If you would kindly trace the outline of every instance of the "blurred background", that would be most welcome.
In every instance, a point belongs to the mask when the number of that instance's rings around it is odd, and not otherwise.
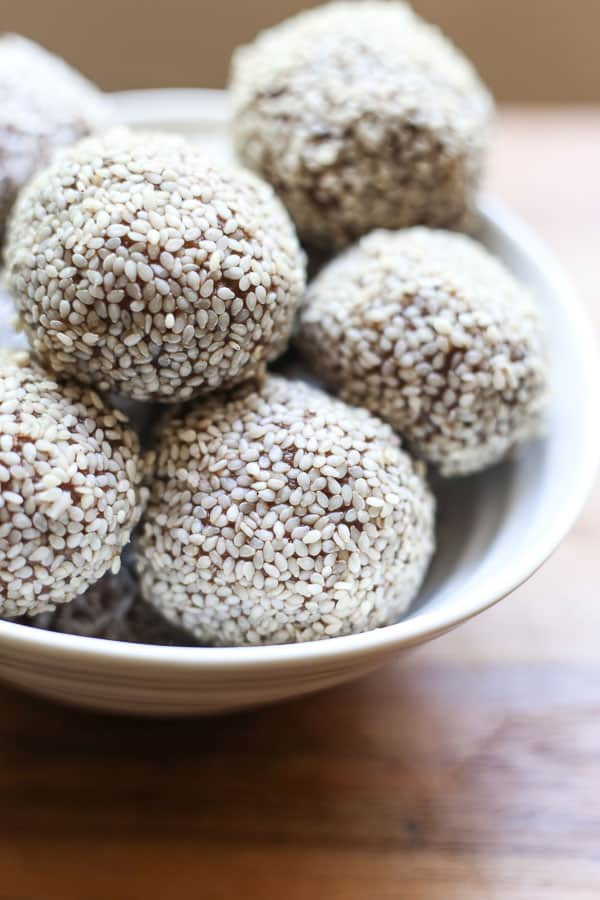
[[[89,0],[0,0],[0,29],[21,32],[57,52],[107,90],[147,87],[222,87],[225,83],[230,52],[236,45],[251,38],[258,29],[273,24],[291,13],[317,4],[293,0],[104,0],[100,3]],[[436,22],[468,54],[500,101],[512,103],[588,103],[600,100],[600,67],[598,61],[600,26],[600,2],[596,0],[415,0],[413,7],[426,18]]]

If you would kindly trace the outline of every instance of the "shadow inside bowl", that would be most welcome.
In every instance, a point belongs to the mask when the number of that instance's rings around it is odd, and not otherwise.
[[[508,491],[490,489],[490,473],[482,473],[459,479],[436,479],[432,485],[437,501],[437,549],[424,584],[405,619],[416,615],[423,607],[435,605],[450,581],[462,582],[476,571],[485,551],[500,532],[506,514]],[[501,464],[494,472],[496,482],[509,484],[513,473],[510,464]]]
[[[438,503],[437,550],[424,584],[416,600],[402,621],[408,621],[425,611],[440,611],[451,603],[454,607],[461,594],[467,594],[477,585],[483,591],[487,579],[511,563],[516,548],[522,547],[540,526],[540,517],[546,504],[541,501],[548,492],[548,446],[542,439],[519,449],[508,459],[489,470],[466,478],[434,479],[432,486]]]

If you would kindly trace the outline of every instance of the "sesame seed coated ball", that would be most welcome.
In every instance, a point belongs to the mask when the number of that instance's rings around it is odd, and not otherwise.
[[[115,130],[69,149],[22,192],[12,217],[6,251],[7,277],[34,354],[51,370],[139,400],[180,401],[254,375],[286,347],[296,307],[304,289],[304,258],[289,218],[270,187],[248,173],[217,168],[182,138]]]
[[[389,427],[365,411],[351,408],[304,383],[269,375],[263,383],[241,386],[229,397],[216,397],[167,425],[159,443],[153,491],[136,549],[143,593],[165,616],[188,630],[205,644],[234,645],[303,641],[359,632],[395,621],[407,608],[419,588],[434,549],[434,502],[423,477],[423,464],[412,462]]]
[[[418,224],[452,228],[467,225],[481,171],[492,110],[492,99],[467,60],[437,29],[422,21],[405,3],[367,0],[363,2],[337,2],[304,12],[259,35],[252,44],[238,49],[233,58],[230,79],[234,105],[234,137],[240,160],[272,183],[289,210],[303,239],[310,245],[342,247],[375,227],[398,228]]]
[[[436,465],[444,476],[472,473],[498,461],[514,446],[538,434],[546,397],[546,362],[540,310],[528,291],[483,247],[466,236],[418,227],[398,232],[375,231],[328,265],[310,286],[299,326],[298,345],[319,375],[348,402],[368,408],[392,425],[407,441],[417,455]]]
[[[6,219],[18,191],[34,172],[48,163],[57,149],[73,143],[107,121],[109,114],[109,105],[99,90],[79,73],[59,58],[33,42],[14,34],[0,35],[0,239],[3,233]]]
[[[0,616],[9,617],[44,612],[79,595],[108,570],[119,571],[120,553],[140,515],[145,489],[140,487],[143,471],[138,441],[123,415],[108,408],[94,391],[75,385],[58,383],[19,353],[12,358],[3,355],[0,365]]]

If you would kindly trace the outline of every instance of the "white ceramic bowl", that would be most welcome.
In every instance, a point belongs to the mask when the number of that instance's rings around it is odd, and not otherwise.
[[[600,446],[597,393],[600,382],[596,347],[590,323],[556,263],[528,228],[494,202],[481,203],[481,240],[535,291],[544,308],[549,338],[553,388],[545,438],[522,449],[510,460],[479,476],[446,482],[439,490],[439,549],[419,599],[402,622],[364,634],[302,644],[246,648],[184,648],[129,644],[58,634],[0,621],[0,675],[13,684],[63,701],[87,707],[142,714],[199,714],[236,709],[294,696],[353,679],[383,664],[400,651],[436,637],[492,605],[519,585],[539,567],[571,528],[593,484]],[[217,156],[228,154],[225,136],[227,113],[224,97],[218,92],[190,91],[131,92],[117,97],[122,120],[140,126],[167,128],[196,136]]]

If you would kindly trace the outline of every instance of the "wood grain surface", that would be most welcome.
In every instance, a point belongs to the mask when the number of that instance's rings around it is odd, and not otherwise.
[[[598,546],[600,495],[597,491],[586,512],[558,552],[528,584],[486,614],[363,681],[297,702],[225,718],[191,721],[135,721],[70,711],[0,686],[0,900],[155,900],[228,898],[378,900],[596,900],[600,895],[600,612]],[[509,110],[502,113],[490,178],[491,187],[538,228],[566,265],[599,324],[600,111]]]

